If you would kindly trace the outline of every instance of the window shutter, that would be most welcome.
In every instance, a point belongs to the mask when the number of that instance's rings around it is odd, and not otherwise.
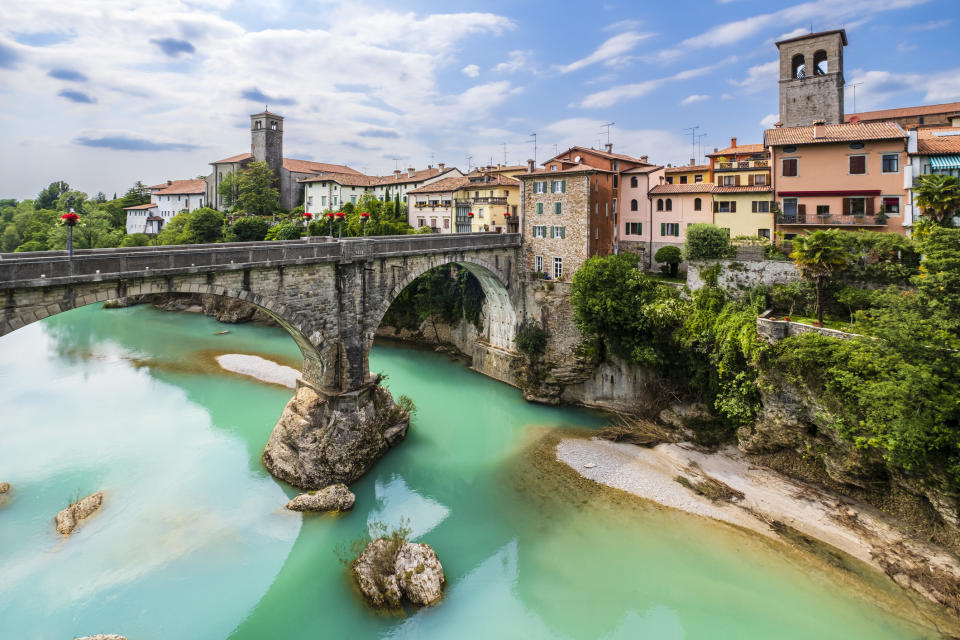
[[[665,230],[666,226],[665,223],[661,223],[661,231],[660,235],[663,236],[667,235],[666,234]]]
[[[719,211],[719,203],[718,201],[714,201],[713,205],[713,209],[714,213],[718,213]]]
[[[748,185],[750,186],[754,186],[755,182],[753,173],[748,176]]]
[[[730,204],[730,211],[731,213],[735,213],[736,211],[736,201],[731,201]]]
[[[550,229],[550,237],[553,238],[555,237],[555,227],[551,226]]]
[[[734,181],[734,186],[740,186],[741,184],[741,177],[740,175],[736,175]]]
[[[680,236],[679,235],[679,231],[680,225],[678,224],[674,224],[674,231],[673,235],[676,237]]]
[[[561,227],[560,229],[561,235],[561,239],[565,239],[565,227]]]
[[[851,205],[850,198],[843,198],[842,203],[842,215],[850,215],[851,211]]]
[[[798,204],[797,207],[798,216],[805,216],[806,212],[806,205],[804,204]]]
[[[866,215],[871,216],[875,215],[875,198],[870,197],[865,198],[865,203]]]
[[[561,180],[560,182],[561,186],[561,193],[565,193],[566,192],[565,187],[565,180]]]
[[[758,202],[756,201],[752,201],[752,211],[753,213],[757,213],[758,211]]]

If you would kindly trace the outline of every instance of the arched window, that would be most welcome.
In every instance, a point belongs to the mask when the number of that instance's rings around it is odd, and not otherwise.
[[[805,77],[806,73],[805,58],[803,54],[795,54],[792,59],[792,77],[794,78],[801,79]]]
[[[814,67],[814,75],[826,75],[828,72],[828,65],[827,54],[825,50],[819,50],[814,53],[813,63]]]
[[[636,176],[632,176],[630,184],[631,188],[637,188],[638,186],[638,179]]]
[[[702,207],[701,197],[700,199],[699,197],[694,199],[694,210],[697,211],[701,211]]]
[[[667,198],[669,199],[666,199],[666,211],[672,211],[672,199]]]
[[[664,203],[663,199],[658,199],[657,202],[657,211],[663,211],[664,209]]]
[[[632,211],[638,211],[638,202],[636,199],[632,199],[630,205],[631,212]]]

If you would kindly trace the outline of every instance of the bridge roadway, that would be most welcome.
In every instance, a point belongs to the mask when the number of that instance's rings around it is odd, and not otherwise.
[[[70,260],[64,251],[0,254],[0,336],[55,313],[117,297],[150,294],[210,294],[238,298],[264,309],[289,332],[304,353],[303,381],[328,394],[344,393],[369,383],[368,353],[377,327],[390,304],[409,283],[433,267],[458,263],[479,278],[486,294],[483,341],[494,349],[510,353],[522,303],[519,281],[520,234],[477,233],[388,236],[336,240],[325,237],[283,241],[79,250]]]

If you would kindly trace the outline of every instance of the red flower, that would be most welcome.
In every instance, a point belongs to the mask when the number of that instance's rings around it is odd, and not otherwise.
[[[307,219],[311,219],[313,216],[312,214],[308,212],[304,212],[303,215],[303,217]]]
[[[509,213],[505,213],[504,216],[506,218],[510,218],[511,216],[511,214]]]
[[[327,217],[332,219],[334,217],[334,213],[332,212],[328,212],[326,215]]]
[[[345,217],[345,213],[341,211],[336,213],[336,217],[342,219]]]
[[[475,216],[474,215],[473,212],[468,212],[467,216],[471,218]]]
[[[68,225],[73,225],[77,223],[80,217],[75,213],[69,212],[71,213],[66,213],[61,216],[61,220]]]
[[[366,212],[362,212],[360,215],[362,219],[363,218],[366,219],[370,217],[370,214]]]
[[[785,321],[791,321],[791,318],[788,316],[786,316],[782,319]]]

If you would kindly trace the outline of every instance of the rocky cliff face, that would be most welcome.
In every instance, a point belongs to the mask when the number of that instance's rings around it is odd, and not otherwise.
[[[394,403],[388,390],[373,384],[355,391],[328,397],[301,382],[295,395],[287,405],[268,442],[261,458],[265,466],[276,478],[302,489],[319,489],[335,483],[349,484],[361,477],[390,448],[404,439],[409,425],[409,414]]]

